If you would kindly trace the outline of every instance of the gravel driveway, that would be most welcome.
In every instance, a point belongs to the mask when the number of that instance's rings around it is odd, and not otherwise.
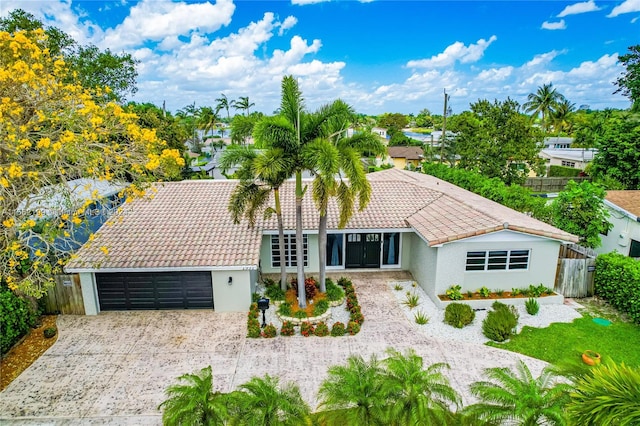
[[[359,335],[338,338],[293,336],[270,339],[246,339],[246,313],[220,313],[209,311],[147,311],[103,313],[97,316],[62,316],[58,317],[59,339],[49,350],[0,394],[0,423],[87,425],[161,424],[161,416],[156,406],[164,400],[164,389],[179,376],[212,365],[216,390],[231,391],[254,376],[275,375],[285,381],[294,380],[300,387],[303,396],[313,408],[317,405],[316,392],[330,365],[341,364],[351,354],[383,356],[385,349],[391,346],[401,351],[411,347],[429,363],[448,362],[451,368],[447,374],[452,384],[462,395],[465,403],[471,402],[467,385],[481,379],[484,368],[503,366],[512,367],[519,357],[525,359],[534,374],[538,374],[546,363],[478,344],[428,336],[418,331],[407,318],[387,283],[391,280],[407,280],[411,277],[403,273],[376,272],[351,274],[366,321]]]

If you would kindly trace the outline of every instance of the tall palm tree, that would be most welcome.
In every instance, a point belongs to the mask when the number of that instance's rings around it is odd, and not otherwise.
[[[231,106],[230,102],[226,95],[223,93],[221,93],[221,97],[214,100],[218,103],[217,104],[216,109],[219,110],[223,109],[226,110],[227,114],[227,122],[230,123],[230,118],[229,109]]]
[[[198,109],[195,114],[197,127],[201,130],[203,130],[203,139],[206,139],[207,132],[210,132],[210,135],[213,136],[214,130],[218,121],[218,109],[214,109],[208,106],[203,106]]]
[[[563,100],[565,97],[554,88],[552,83],[542,85],[542,86],[537,89],[536,93],[530,93],[527,98],[528,100],[523,105],[524,110],[532,114],[532,118],[536,118],[541,115],[542,130],[546,131],[548,126],[548,121],[550,116],[555,109],[558,102]]]
[[[516,373],[506,368],[491,368],[486,370],[486,375],[494,381],[486,381],[476,382],[471,385],[471,393],[479,398],[480,402],[466,408],[469,413],[478,415],[482,419],[499,422],[514,421],[521,425],[532,426],[540,424],[561,425],[567,425],[564,409],[569,399],[570,385],[556,381],[556,375],[546,368],[539,377],[534,379],[529,369],[523,361],[519,360]]]
[[[224,425],[227,419],[227,395],[217,392],[213,392],[212,366],[208,366],[196,374],[184,374],[177,379],[187,384],[175,384],[168,387],[166,391],[168,399],[161,403],[158,408],[163,410],[163,425]]]
[[[239,100],[232,101],[232,105],[230,105],[236,109],[247,111],[246,112],[247,117],[249,114],[250,107],[255,106],[255,103],[251,103],[248,96],[246,97],[242,97],[242,96],[237,99]]]
[[[640,425],[640,369],[612,363],[589,369],[588,373],[576,379],[574,384],[574,388],[570,394],[571,400],[567,407],[568,414],[575,425]]]
[[[284,227],[280,197],[280,187],[291,174],[293,166],[291,160],[282,149],[276,148],[260,151],[255,150],[251,147],[241,147],[237,145],[233,145],[226,149],[221,157],[219,165],[225,172],[234,165],[241,165],[238,174],[241,180],[234,190],[229,201],[229,207],[234,223],[239,223],[243,216],[247,218],[251,227],[255,226],[257,212],[262,209],[266,218],[274,214],[276,215],[278,229],[281,284],[282,290],[286,290],[286,263],[284,259]],[[265,208],[270,193],[273,193],[274,205]]]
[[[231,394],[229,408],[232,425],[254,426],[291,425],[299,425],[310,424],[310,409],[301,396],[298,386],[292,383],[280,386],[278,378],[267,375],[263,378],[254,377],[248,382],[240,386],[238,391]]]
[[[348,357],[346,366],[331,366],[328,371],[328,377],[322,382],[318,394],[321,400],[320,406],[324,411],[322,416],[328,425],[359,425],[363,426],[388,424],[387,412],[389,403],[384,392],[382,376],[384,371],[374,355],[366,362],[359,354]]]
[[[354,115],[350,117],[345,115],[330,121],[328,125],[329,134],[326,138],[318,139],[309,145],[308,155],[310,164],[316,163],[317,167],[313,168],[315,176],[312,187],[312,194],[319,212],[318,238],[319,272],[320,292],[326,292],[325,278],[326,274],[327,212],[329,200],[333,197],[337,198],[340,215],[338,227],[343,228],[354,213],[355,199],[358,198],[358,209],[363,210],[369,202],[371,190],[361,158],[363,152],[378,154],[384,153],[386,148],[377,136],[368,131],[361,131],[350,137],[346,136],[349,125]],[[352,111],[351,107],[345,104],[345,110]]]
[[[304,100],[298,86],[296,79],[291,76],[284,76],[282,83],[282,98],[278,116],[266,118],[257,123],[254,129],[254,136],[257,146],[264,147],[280,148],[289,156],[294,166],[292,175],[295,175],[296,234],[297,268],[297,283],[304,283],[303,231],[302,224],[302,203],[307,187],[302,184],[302,171],[317,169],[325,173],[321,169],[331,165],[320,162],[311,161],[309,153],[311,143],[318,139],[327,136],[328,123],[332,120],[349,114],[349,109],[343,102],[339,101],[326,105],[311,113],[306,112],[304,108]],[[298,303],[301,308],[306,308],[306,299],[304,285],[298,285]]]
[[[393,349],[389,349],[387,353],[391,356],[383,361],[386,368],[384,376],[384,387],[392,401],[390,419],[397,425],[451,425],[454,418],[449,408],[452,404],[459,408],[461,399],[457,392],[451,387],[447,378],[443,375],[442,370],[450,367],[444,363],[436,363],[424,368],[423,359],[411,349],[404,355]]]
[[[551,120],[553,124],[554,129],[558,137],[562,131],[571,129],[572,123],[572,116],[575,109],[575,103],[571,103],[568,99],[562,98],[556,105],[554,110],[551,114]]]

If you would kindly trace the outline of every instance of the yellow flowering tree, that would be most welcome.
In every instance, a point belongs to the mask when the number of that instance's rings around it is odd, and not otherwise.
[[[130,183],[122,192],[121,196],[130,199],[144,194],[145,182],[178,178],[185,161],[177,150],[167,148],[166,143],[158,138],[154,130],[138,127],[136,116],[115,103],[105,103],[99,90],[110,91],[106,87],[90,93],[79,84],[68,83],[73,75],[60,57],[52,57],[46,47],[44,30],[36,30],[34,34],[0,32],[0,223],[0,279],[13,290],[35,297],[41,297],[53,282],[53,275],[60,273],[65,260],[55,253],[52,242],[61,236],[70,236],[68,229],[83,222],[83,211],[99,197],[97,190],[75,205],[71,211],[60,208],[60,215],[51,215],[51,205],[46,212],[30,201],[47,188],[55,188],[55,199],[72,199],[74,195],[66,182],[80,177],[116,183]],[[40,242],[36,248],[28,242],[35,231]]]

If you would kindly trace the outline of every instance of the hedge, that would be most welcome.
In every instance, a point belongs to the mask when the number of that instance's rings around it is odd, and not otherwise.
[[[640,324],[640,262],[616,252],[604,254],[597,257],[594,278],[594,290],[596,295],[605,299],[618,310],[627,314],[632,318],[634,322]]]
[[[580,175],[581,171],[582,170],[571,167],[554,165],[550,166],[548,177],[576,177]]]
[[[11,349],[23,336],[27,334],[31,327],[35,325],[37,318],[36,314],[31,307],[30,303],[17,295],[4,285],[0,285],[0,351],[3,355]]]

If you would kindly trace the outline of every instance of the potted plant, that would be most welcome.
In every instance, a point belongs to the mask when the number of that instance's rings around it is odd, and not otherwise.
[[[586,350],[582,355],[582,359],[585,364],[592,366],[599,364],[601,360],[601,358],[600,354],[594,351],[590,350]]]

